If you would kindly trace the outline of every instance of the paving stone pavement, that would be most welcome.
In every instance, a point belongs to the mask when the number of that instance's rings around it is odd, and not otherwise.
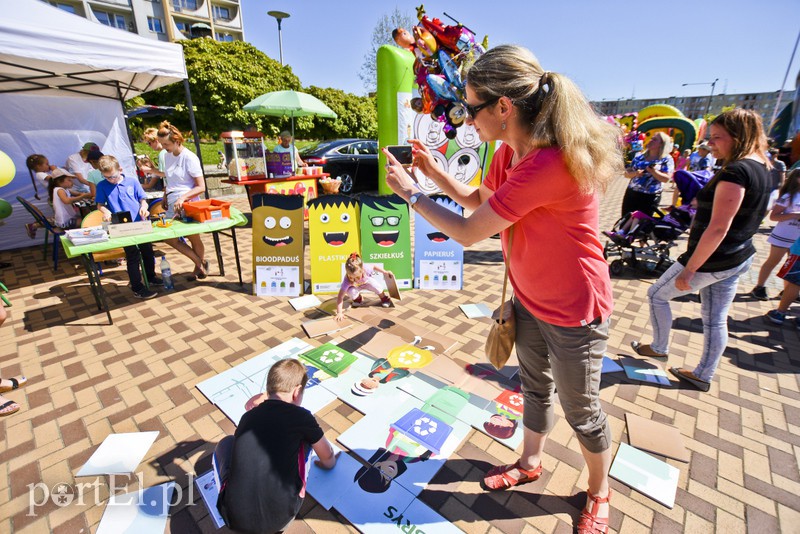
[[[107,269],[103,280],[112,306],[113,326],[96,309],[84,273],[76,261],[64,260],[55,273],[39,247],[0,252],[0,261],[12,264],[0,272],[13,304],[8,321],[0,331],[0,372],[6,377],[25,372],[30,383],[6,396],[22,404],[20,413],[0,419],[0,464],[6,476],[0,477],[0,532],[84,532],[96,530],[108,496],[107,485],[64,508],[50,502],[29,509],[31,485],[84,482],[73,475],[109,433],[158,430],[159,436],[140,467],[146,487],[173,479],[183,488],[182,501],[171,509],[169,533],[216,532],[198,494],[189,496],[190,474],[207,472],[214,445],[235,427],[201,395],[194,385],[294,336],[304,338],[300,325],[305,313],[294,311],[285,299],[257,298],[237,283],[231,245],[223,238],[226,275],[221,277],[212,259],[212,276],[198,283],[185,280],[191,265],[165,246],[176,278],[176,290],[146,302],[132,298],[123,266]],[[800,386],[800,334],[791,325],[771,326],[761,318],[777,301],[759,302],[746,296],[756,275],[755,268],[744,278],[729,318],[730,341],[709,394],[680,387],[653,387],[627,380],[622,374],[604,376],[601,398],[610,418],[615,448],[626,439],[624,413],[633,413],[678,426],[691,452],[690,464],[666,460],[681,471],[675,505],[671,510],[613,480],[611,530],[619,532],[800,532]],[[514,462],[515,453],[474,430],[422,494],[423,500],[468,533],[569,532],[581,508],[588,477],[575,436],[561,416],[545,448],[544,476],[538,481],[507,492],[485,493],[478,484],[489,464]],[[488,324],[465,319],[457,306],[462,303],[499,301],[503,270],[498,241],[490,239],[467,250],[463,292],[407,291],[391,314],[403,321],[430,325],[462,342],[452,356],[464,362],[480,362]],[[650,338],[646,291],[656,278],[630,271],[613,280],[615,301],[609,353],[631,355],[630,341]],[[675,303],[671,365],[696,365],[703,341],[697,297]],[[287,533],[355,531],[345,519],[308,498]],[[332,440],[362,416],[337,400],[317,415]],[[609,229],[617,217],[625,182],[616,181],[602,200],[601,229]],[[250,281],[250,230],[239,231],[245,281]],[[766,229],[757,235],[758,267],[766,253]],[[780,287],[774,278],[769,289],[774,296]],[[237,197],[236,205],[246,210],[246,200]],[[211,251],[212,239],[203,239]]]

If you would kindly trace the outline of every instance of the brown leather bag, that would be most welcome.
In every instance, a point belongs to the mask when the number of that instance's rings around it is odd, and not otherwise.
[[[514,228],[512,225],[509,235],[509,244],[505,264],[505,274],[502,293],[501,306],[495,310],[492,316],[493,322],[486,341],[485,350],[487,357],[492,365],[499,370],[504,366],[510,357],[515,342],[516,324],[513,299],[506,300],[506,295],[508,279],[508,272]]]

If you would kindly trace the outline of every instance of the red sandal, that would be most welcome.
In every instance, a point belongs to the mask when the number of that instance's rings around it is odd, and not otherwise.
[[[541,462],[536,468],[528,470],[521,467],[519,460],[513,464],[509,465],[496,466],[489,470],[489,471],[484,479],[484,483],[486,487],[492,490],[501,490],[510,488],[525,483],[535,481],[541,476],[542,468]],[[516,469],[520,477],[515,477],[509,473]]]
[[[596,516],[599,505],[609,503],[612,493],[609,487],[609,492],[607,497],[603,498],[596,497],[587,489],[588,498],[592,501],[591,511],[584,508],[581,514],[577,529],[578,534],[606,534],[608,531],[608,518],[599,518]]]

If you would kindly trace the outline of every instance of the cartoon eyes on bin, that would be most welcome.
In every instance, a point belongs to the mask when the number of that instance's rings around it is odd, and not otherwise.
[[[276,220],[274,217],[270,216],[265,218],[264,224],[267,229],[273,229],[276,225]]]
[[[320,220],[322,223],[326,223],[330,222],[331,218],[327,213],[322,213],[320,216]],[[343,213],[340,215],[340,219],[342,223],[348,223],[350,220],[350,214],[348,213]]]
[[[281,228],[286,229],[290,228],[291,226],[291,219],[285,216],[280,219],[280,223]]]
[[[393,227],[399,225],[401,217],[397,216],[381,217],[383,216],[375,216],[370,218],[371,223],[375,226],[383,226],[384,222],[388,225]]]

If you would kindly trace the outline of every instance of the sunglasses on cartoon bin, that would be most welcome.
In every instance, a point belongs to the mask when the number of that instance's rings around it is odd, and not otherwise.
[[[464,105],[469,118],[474,120],[479,112],[486,107],[494,104],[498,101],[500,97],[494,97],[480,104],[474,105],[467,104],[465,101]]]
[[[369,218],[373,226],[381,226],[385,223],[390,226],[398,226],[402,217],[396,216],[383,217],[381,216],[374,216]]]

